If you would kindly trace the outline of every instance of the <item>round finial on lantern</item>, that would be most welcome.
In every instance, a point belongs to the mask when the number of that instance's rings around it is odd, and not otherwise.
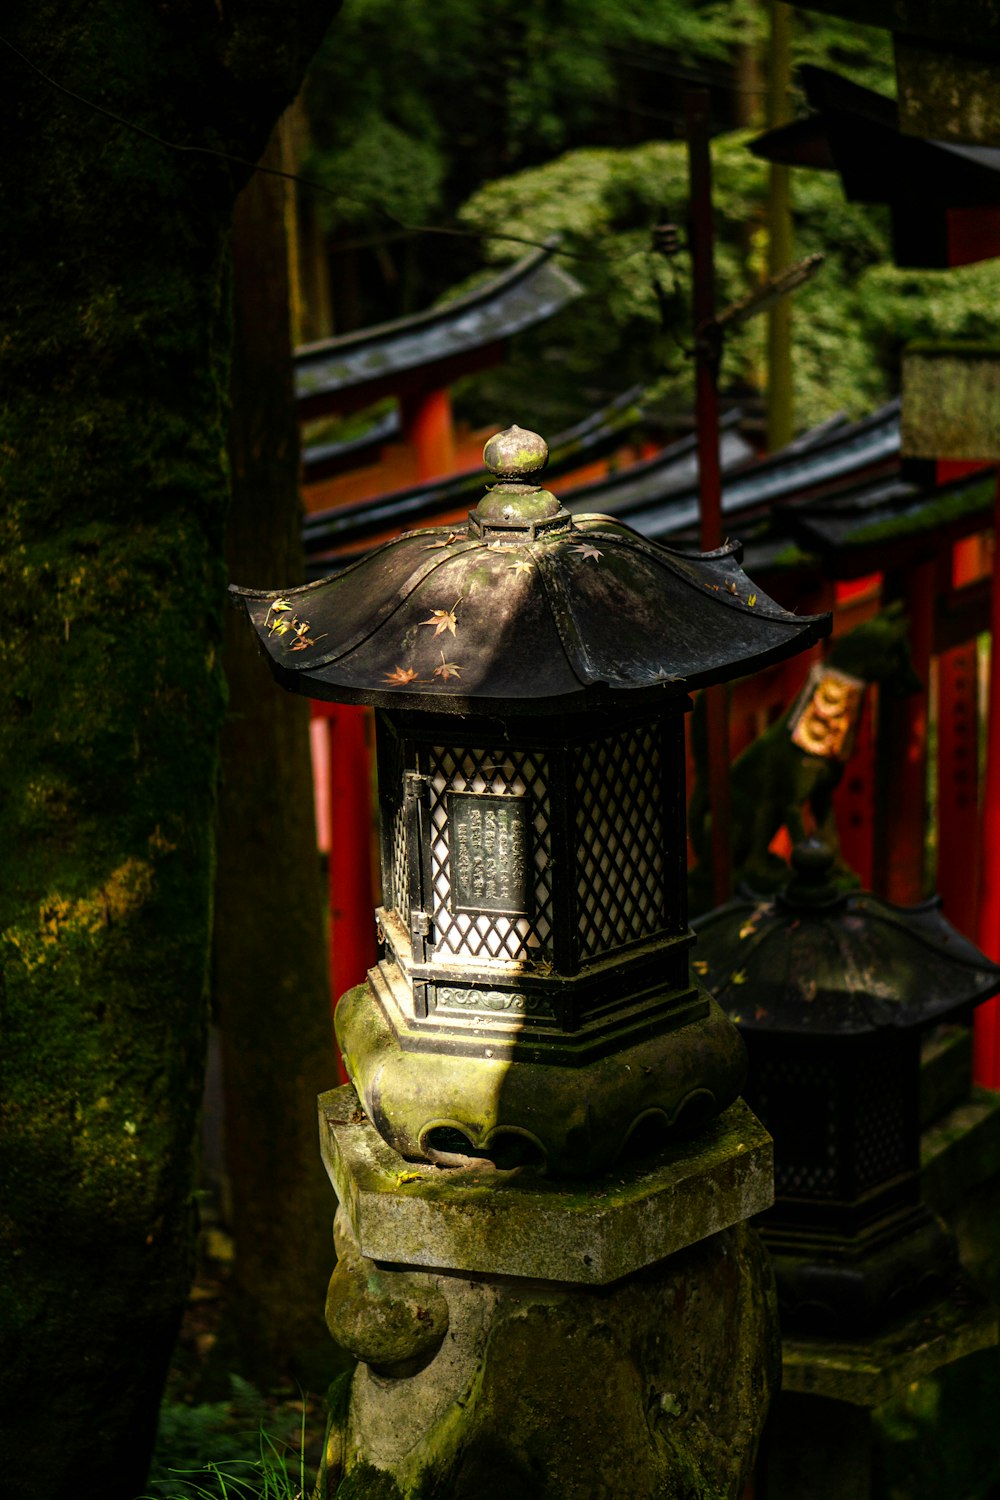
[[[515,425],[493,436],[485,445],[483,456],[485,466],[501,481],[519,480],[525,476],[541,472],[548,462],[548,447],[542,436]]]
[[[783,894],[784,903],[794,906],[812,906],[825,905],[837,899],[838,893],[832,877],[835,860],[834,851],[822,838],[811,836],[794,845],[791,855],[791,863],[794,874]]]

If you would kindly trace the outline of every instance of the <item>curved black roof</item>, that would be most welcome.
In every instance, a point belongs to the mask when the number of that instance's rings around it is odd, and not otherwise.
[[[445,304],[402,319],[300,347],[294,356],[296,404],[301,418],[337,409],[339,398],[350,391],[355,402],[374,400],[379,392],[392,390],[396,379],[413,370],[429,373],[475,351],[514,335],[550,317],[582,293],[582,288],[555,258],[555,240],[515,264],[484,285]]]

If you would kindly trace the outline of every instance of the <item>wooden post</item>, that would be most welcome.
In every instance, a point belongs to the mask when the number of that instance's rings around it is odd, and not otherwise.
[[[883,690],[879,697],[879,767],[881,827],[876,847],[875,889],[883,898],[902,904],[914,904],[926,896],[925,860],[927,824],[927,711],[937,574],[934,561],[924,561],[911,568],[901,586],[910,626],[910,650],[915,672],[924,685],[924,691],[895,699]]]
[[[371,761],[366,731],[366,710],[360,707],[324,702],[313,702],[313,715],[324,717],[330,723],[328,800],[331,837],[328,861],[329,924],[329,964],[331,995],[334,1007],[342,994],[364,981],[368,969],[377,961],[373,924],[372,819]],[[342,1081],[347,1080],[339,1054],[337,1061]]]
[[[406,414],[407,437],[413,445],[416,458],[416,479],[417,483],[451,474],[455,466],[455,446],[450,393],[446,388],[425,393],[416,400]]]
[[[794,431],[791,348],[791,301],[786,295],[777,299],[768,311],[767,357],[768,361],[766,440],[769,453],[781,448],[791,441]],[[782,0],[771,0],[767,80],[767,125],[772,130],[790,119],[788,99],[790,76],[791,35],[791,7]],[[790,169],[786,164],[770,163],[767,211],[768,273],[772,278],[789,266],[792,259],[792,237]]]
[[[874,881],[874,816],[876,776],[876,751],[871,690],[866,697],[854,750],[834,795],[834,805],[841,856],[849,868],[855,872],[864,888],[871,889]]]
[[[711,164],[709,126],[710,99],[706,89],[686,90],[686,119],[688,155],[696,377],[696,418],[699,471],[700,541],[702,552],[720,547],[722,539],[717,373],[719,352],[718,331],[715,322]],[[729,899],[732,887],[730,836],[731,804],[727,690],[723,685],[706,689],[706,714],[713,898],[717,905]]]
[[[994,514],[994,548],[991,605],[991,638],[987,735],[987,756],[980,842],[981,853],[978,945],[993,960],[1000,958],[1000,648],[1000,570],[997,557],[997,538],[1000,534],[1000,479],[998,475]],[[997,1000],[993,999],[977,1007],[974,1019],[974,1046],[973,1077],[975,1082],[992,1089],[1000,1086],[1000,1068],[997,1056]]]
[[[978,765],[978,693],[976,644],[972,640],[941,655],[938,665],[937,731],[937,886],[947,918],[971,939],[975,940],[979,850]]]

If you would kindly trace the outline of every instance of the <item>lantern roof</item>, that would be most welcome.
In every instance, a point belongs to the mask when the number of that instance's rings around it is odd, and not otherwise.
[[[796,616],[769,599],[743,572],[737,543],[701,555],[657,545],[609,516],[571,514],[533,479],[548,457],[543,439],[516,427],[490,440],[484,455],[500,482],[489,487],[465,525],[406,533],[333,576],[289,591],[230,590],[246,608],[276,679],[287,688],[315,698],[437,713],[543,715],[600,706],[645,705],[751,671],[797,653],[830,630],[830,615]]]
[[[823,1036],[858,1034],[889,1028],[907,1029],[956,1018],[1000,990],[1000,969],[943,918],[938,898],[910,907],[897,906],[865,891],[839,892],[832,880],[833,853],[820,839],[808,839],[792,853],[793,876],[784,891],[772,898],[757,897],[748,891],[692,923],[698,935],[695,965],[701,978],[730,1017],[744,1031]]]

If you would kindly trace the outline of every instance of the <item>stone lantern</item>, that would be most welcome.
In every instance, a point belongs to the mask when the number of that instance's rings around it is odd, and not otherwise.
[[[565,1500],[674,1493],[680,1483],[734,1500],[746,1480],[777,1364],[766,1262],[745,1221],[771,1201],[770,1139],[739,1098],[745,1055],[737,1030],[688,970],[683,721],[690,691],[799,652],[827,629],[829,617],[794,617],[753,587],[732,544],[703,557],[656,546],[607,516],[572,516],[534,478],[548,456],[542,439],[514,427],[488,443],[484,457],[497,478],[462,527],[407,533],[334,576],[285,594],[238,591],[278,682],[295,692],[375,707],[382,839],[379,963],[337,1006],[337,1031],[351,1083],[320,1097],[322,1153],[340,1202],[326,1319],[336,1339],[360,1360],[344,1408],[332,1412],[325,1493],[332,1497],[341,1473],[395,1495],[518,1496]]]
[[[572,516],[531,478],[548,459],[543,440],[516,427],[490,441],[484,457],[498,478],[461,529],[408,533],[337,575],[284,595],[239,591],[281,685],[312,696],[376,706],[383,903],[377,914],[381,959],[366,984],[344,995],[337,1010],[338,1040],[359,1098],[385,1140],[409,1160],[437,1160],[483,1152],[506,1162],[536,1158],[557,1174],[589,1174],[610,1164],[638,1124],[655,1119],[665,1130],[716,1114],[737,1096],[745,1067],[739,1038],[706,992],[688,977],[683,716],[690,692],[800,651],[824,630],[826,617],[794,617],[758,591],[742,571],[736,544],[702,557],[655,546],[607,516]]]
[[[748,892],[697,921],[699,966],[707,983],[744,1036],[750,1057],[746,1097],[775,1140],[775,1201],[757,1225],[774,1259],[785,1332],[868,1332],[946,1286],[954,1270],[952,1244],[920,1200],[920,1040],[935,1023],[969,1020],[973,1007],[1000,990],[1000,970],[943,918],[936,900],[905,909],[862,891],[840,893],[830,880],[833,853],[819,840],[808,840],[793,851],[793,879],[774,899],[758,899]]]

